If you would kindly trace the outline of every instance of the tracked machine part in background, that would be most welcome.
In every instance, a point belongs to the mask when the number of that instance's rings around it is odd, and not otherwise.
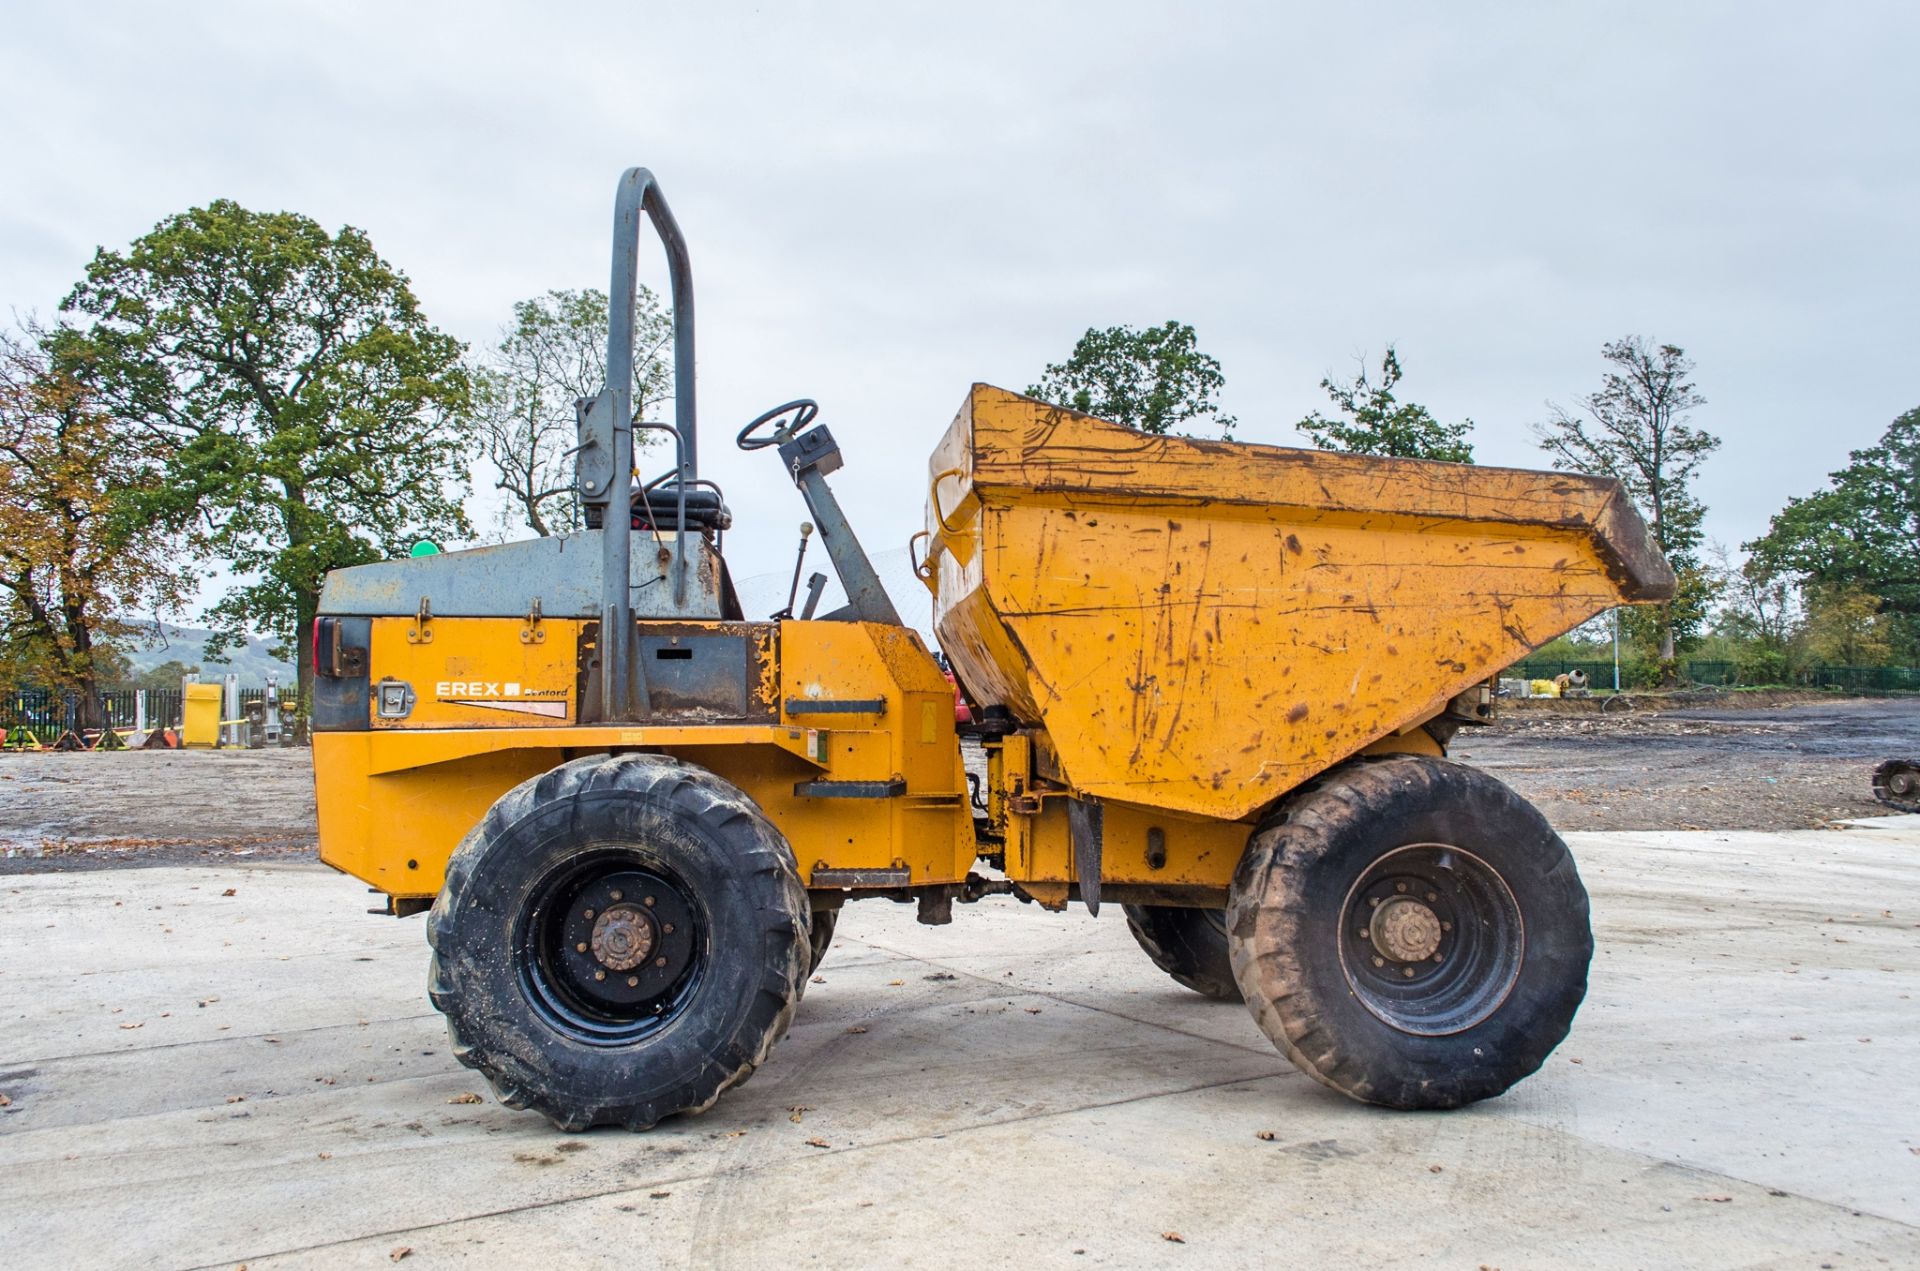
[[[1920,759],[1889,759],[1879,764],[1872,774],[1872,791],[1878,801],[1903,813],[1920,814]]]

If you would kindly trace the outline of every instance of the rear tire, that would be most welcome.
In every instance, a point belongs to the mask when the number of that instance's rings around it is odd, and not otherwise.
[[[703,1110],[753,1071],[788,1028],[809,956],[809,909],[789,844],[743,792],[706,770],[663,755],[583,757],[521,784],[499,800],[456,850],[429,918],[430,996],[447,1021],[456,1059],[484,1074],[503,1104],[540,1111],[565,1131],[612,1123],[643,1130],[667,1115]]]
[[[1124,905],[1128,929],[1153,963],[1183,987],[1215,1000],[1239,1001],[1242,995],[1233,975],[1228,949],[1225,911],[1161,905]]]
[[[1497,1095],[1536,1070],[1566,1035],[1585,991],[1592,947],[1587,898],[1565,844],[1537,810],[1502,783],[1474,769],[1421,755],[1347,764],[1291,798],[1254,833],[1229,891],[1229,947],[1236,978],[1261,1029],[1309,1076],[1357,1100],[1400,1109],[1445,1109]]]

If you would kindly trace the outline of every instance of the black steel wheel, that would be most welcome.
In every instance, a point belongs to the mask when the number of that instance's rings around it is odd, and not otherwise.
[[[534,1012],[552,1029],[587,1045],[623,1046],[640,1040],[675,1021],[692,998],[708,956],[709,936],[704,907],[664,869],[640,869],[627,851],[611,850],[571,860],[546,877],[518,926],[516,960],[523,989]]]
[[[1502,876],[1476,854],[1450,845],[1425,843],[1397,848],[1375,862],[1348,892],[1339,954],[1349,988],[1368,1010],[1392,1027],[1412,1035],[1441,1036],[1466,1030],[1490,1017],[1511,993],[1523,961],[1524,927],[1516,901]]]
[[[1499,781],[1475,769],[1425,756],[1395,756],[1346,764],[1289,798],[1254,834],[1230,889],[1227,944],[1235,976],[1261,1029],[1309,1076],[1358,1100],[1403,1109],[1451,1108],[1496,1095],[1536,1070],[1567,1033],[1584,994],[1592,947],[1587,898],[1565,844],[1536,810]]]
[[[524,783],[501,798],[448,861],[447,881],[429,916],[430,996],[446,1017],[456,1059],[484,1073],[503,1104],[538,1110],[564,1130],[614,1123],[641,1130],[674,1113],[703,1110],[750,1074],[787,1030],[809,960],[810,914],[789,844],[744,793],[705,769],[661,755],[586,756]]]
[[[1239,1001],[1242,993],[1234,979],[1227,946],[1225,910],[1155,905],[1124,905],[1128,929],[1154,964],[1185,988],[1217,1000]]]

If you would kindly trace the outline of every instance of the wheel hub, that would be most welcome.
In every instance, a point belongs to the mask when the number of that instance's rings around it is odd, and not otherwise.
[[[1427,904],[1404,896],[1394,896],[1375,908],[1369,926],[1370,941],[1381,955],[1396,962],[1407,963],[1425,962],[1438,951],[1442,935],[1441,920]]]
[[[532,1005],[555,1029],[591,1045],[625,1045],[670,1021],[694,989],[705,961],[705,924],[689,891],[671,877],[612,849],[571,862],[545,881],[517,935],[522,980]]]
[[[1524,925],[1513,893],[1494,867],[1471,852],[1443,843],[1415,843],[1385,853],[1360,875],[1347,895],[1338,932],[1340,965],[1357,1000],[1372,1014],[1397,1030],[1421,1037],[1459,1033],[1478,1024],[1501,1006],[1517,979],[1524,956]]]
[[[602,912],[594,922],[590,939],[590,948],[596,960],[612,971],[628,971],[646,961],[657,943],[655,925],[651,917],[636,906],[621,904]]]

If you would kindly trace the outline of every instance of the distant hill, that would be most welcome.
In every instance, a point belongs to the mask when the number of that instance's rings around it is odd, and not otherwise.
[[[210,661],[202,650],[211,633],[207,630],[163,624],[158,629],[148,626],[143,637],[132,637],[121,646],[136,675],[172,661],[200,666],[203,678],[216,678],[232,672],[239,675],[242,687],[263,687],[269,674],[276,674],[281,685],[292,685],[296,672],[291,661],[274,659],[269,652],[270,642],[250,636],[245,647],[229,649],[221,661]]]

